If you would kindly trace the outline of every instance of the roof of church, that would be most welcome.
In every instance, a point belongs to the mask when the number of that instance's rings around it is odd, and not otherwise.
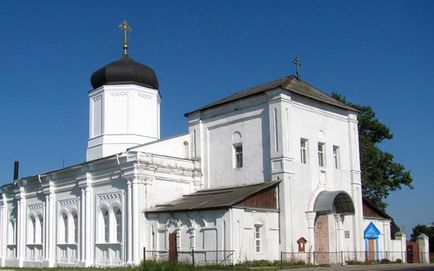
[[[127,55],[123,55],[120,59],[109,64],[99,69],[92,74],[91,79],[91,83],[94,89],[95,89],[103,85],[124,84],[132,84],[130,83],[141,85],[155,89],[159,89],[159,85],[157,77],[153,69],[143,64],[137,63]]]
[[[145,212],[152,213],[167,212],[186,211],[227,208],[233,206],[254,195],[278,184],[281,181],[271,181],[269,182],[265,182],[249,185],[217,188],[201,190],[191,194],[184,195],[180,198],[165,204],[160,204]]]
[[[363,207],[363,216],[366,218],[376,218],[392,219],[392,217],[390,216],[367,199],[368,198],[362,197]]]
[[[208,109],[245,98],[251,96],[261,94],[269,90],[278,88],[282,88],[290,92],[298,94],[308,98],[316,100],[330,105],[349,110],[353,111],[358,112],[357,110],[350,106],[337,100],[311,85],[305,81],[301,80],[296,77],[291,75],[263,84],[240,91],[233,94],[217,101],[213,103],[206,105],[196,110],[189,112],[185,114],[187,116],[192,113]]]

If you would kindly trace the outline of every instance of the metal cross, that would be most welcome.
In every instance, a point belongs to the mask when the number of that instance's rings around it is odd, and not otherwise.
[[[127,34],[128,32],[132,32],[132,28],[131,27],[125,19],[119,26],[118,26],[121,31],[123,31],[124,38],[123,51],[123,55],[127,55],[128,53],[128,46],[127,42],[128,38]]]
[[[296,75],[297,79],[300,79],[300,71],[301,63],[299,58],[297,56],[293,62],[294,65],[295,63],[296,67]]]

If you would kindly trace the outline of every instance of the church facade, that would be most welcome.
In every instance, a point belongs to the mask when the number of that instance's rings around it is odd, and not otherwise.
[[[331,253],[346,251],[366,252],[370,259],[380,260],[379,251],[405,251],[405,242],[390,239],[390,217],[369,207],[364,208],[361,183],[356,110],[330,97],[297,76],[288,76],[239,92],[186,114],[188,121],[188,133],[160,140],[160,94],[157,76],[151,68],[133,61],[125,51],[122,57],[98,70],[90,77],[93,88],[89,93],[89,138],[85,162],[65,168],[18,179],[2,187],[0,207],[0,257],[2,266],[107,266],[137,264],[145,257],[155,259],[182,259],[182,251],[198,251],[216,263],[229,260],[234,263],[250,260],[279,260],[282,252],[302,256],[317,252],[317,263],[332,263]],[[369,210],[371,216],[363,215]]]

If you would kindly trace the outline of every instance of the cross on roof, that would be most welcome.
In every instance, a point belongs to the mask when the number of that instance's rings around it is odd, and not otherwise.
[[[124,38],[123,51],[123,55],[127,55],[128,53],[128,46],[127,42],[128,38],[127,34],[128,32],[132,32],[132,28],[131,27],[125,19],[119,26],[118,26],[121,31],[123,31]]]
[[[299,58],[297,56],[293,62],[294,65],[295,63],[296,67],[296,75],[297,79],[300,79],[300,72],[301,62]]]

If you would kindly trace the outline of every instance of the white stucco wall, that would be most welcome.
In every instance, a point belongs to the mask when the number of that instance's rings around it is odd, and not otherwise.
[[[197,162],[187,159],[130,151],[117,156],[112,156],[59,170],[21,179],[16,182],[16,186],[3,187],[0,215],[0,221],[8,221],[12,218],[16,220],[15,241],[4,241],[8,235],[14,235],[8,227],[0,227],[0,258],[3,266],[37,267],[68,266],[95,266],[138,264],[142,258],[142,249],[145,245],[148,230],[143,212],[146,208],[192,192],[199,183],[195,176],[201,176]],[[44,218],[42,228],[37,224],[35,232],[30,217],[40,215]],[[117,233],[116,210],[120,210],[120,241]],[[108,228],[105,227],[104,210],[108,212]],[[74,222],[74,214],[76,214],[77,228]],[[66,216],[66,227],[64,221],[62,213]],[[38,239],[42,233],[43,240]],[[77,231],[77,240],[74,239]],[[103,234],[108,230],[108,235]]]
[[[312,226],[315,218],[307,218],[306,212],[312,212],[316,197],[322,191],[343,190],[351,196],[356,207],[356,215],[343,217],[339,236],[336,236],[335,218],[329,219],[331,232],[330,237],[334,240],[339,239],[339,245],[331,241],[331,251],[339,251],[345,248],[349,250],[360,250],[363,245],[360,222],[362,221],[360,172],[357,131],[357,118],[355,113],[303,97],[282,89],[274,89],[262,94],[207,110],[189,115],[189,124],[192,157],[196,156],[201,160],[204,176],[203,180],[205,187],[217,187],[259,182],[278,179],[283,180],[280,186],[281,207],[282,250],[287,252],[296,251],[297,247],[296,240],[303,236],[314,247]],[[243,149],[243,168],[234,168],[233,135],[240,132]],[[308,139],[308,157],[306,165],[300,162],[300,138]],[[318,142],[325,143],[325,166],[320,168],[318,160]],[[333,146],[339,146],[339,162],[337,170],[334,163]],[[348,239],[343,237],[345,231],[350,232]]]
[[[178,238],[178,259],[184,261],[191,261],[191,256],[185,252],[196,251],[195,258],[196,264],[206,264],[220,263],[226,259],[227,263],[235,263],[250,260],[278,260],[281,252],[275,248],[279,246],[278,211],[254,209],[233,208],[226,209],[192,211],[169,213],[147,213],[149,232],[147,250],[147,257],[153,259],[167,260],[168,255],[165,251],[169,250],[169,233],[177,232]],[[256,252],[254,235],[255,225],[261,225],[260,252]]]
[[[89,94],[89,136],[86,160],[88,161],[108,156],[125,151],[128,148],[160,139],[160,98],[158,90],[153,89],[133,84],[124,84],[122,85],[105,85],[93,90]]]
[[[163,155],[174,157],[185,158],[190,158],[190,134],[185,134],[164,139],[163,139],[142,145],[135,147],[129,149],[132,150],[142,152],[146,152]]]

